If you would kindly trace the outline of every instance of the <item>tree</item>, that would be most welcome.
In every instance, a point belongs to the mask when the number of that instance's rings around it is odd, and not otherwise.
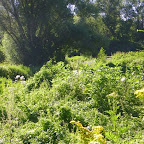
[[[72,20],[72,15],[67,7],[68,3],[69,3],[68,0],[60,0],[62,1],[57,0],[53,1],[54,0],[45,0],[41,1],[37,0],[2,0],[2,4],[4,8],[4,10],[0,12],[0,18],[1,22],[0,24],[2,28],[12,39],[16,44],[17,46],[17,52],[19,56],[20,61],[24,64],[27,65],[32,64],[36,65],[41,64],[50,58],[54,56],[55,53],[60,52],[65,46],[68,39],[69,31],[69,25],[71,24]]]
[[[108,44],[108,40],[104,33],[105,26],[99,14],[97,6],[89,0],[81,0],[77,1],[71,0],[36,0],[2,0],[2,4],[5,10],[0,11],[0,18],[1,22],[0,24],[2,28],[11,38],[11,49],[5,48],[9,51],[13,49],[17,61],[26,65],[32,64],[37,65],[42,64],[51,58],[55,57],[58,61],[64,58],[64,55],[69,48],[73,49],[77,49],[84,53],[89,53],[95,55],[98,48],[102,47],[106,47]],[[76,5],[75,6],[75,10],[76,16],[74,16],[70,9],[67,6],[72,4]],[[75,22],[75,18],[78,17],[79,21]],[[14,54],[10,53],[13,58]],[[15,42],[16,46],[12,43]]]
[[[80,0],[78,1],[74,1],[71,4],[75,5],[75,9],[74,24],[71,31],[71,36],[73,43],[73,47],[79,50],[79,52],[84,54],[89,55],[96,56],[101,47],[105,47],[104,48],[108,47],[109,43],[109,40],[106,34],[107,33],[107,29],[105,25],[102,20],[102,18],[99,14],[99,10],[96,4],[92,2],[90,1],[92,0]]]
[[[139,47],[140,49],[142,46],[140,41],[142,41],[143,37],[141,32],[137,32],[137,29],[143,29],[143,16],[144,12],[143,5],[144,5],[142,0],[121,0],[123,1],[117,0],[111,0],[107,1],[103,0],[97,0],[96,2],[99,7],[100,10],[103,18],[103,21],[109,30],[110,37],[111,41],[110,44],[109,51],[113,52],[119,50],[124,50],[128,51],[129,50],[133,50]],[[113,48],[114,50],[114,51],[112,50]]]
[[[120,0],[107,0],[109,1],[103,0],[98,0],[97,3],[101,12],[103,15],[103,20],[105,24],[108,28],[112,37],[112,39],[116,36],[116,32],[117,26],[120,20],[120,16],[121,2]]]

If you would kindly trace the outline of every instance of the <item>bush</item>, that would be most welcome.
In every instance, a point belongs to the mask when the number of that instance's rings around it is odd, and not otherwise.
[[[12,78],[10,79],[15,80],[15,77],[18,75],[24,76],[26,78],[31,77],[29,76],[33,74],[32,73],[30,69],[30,68],[27,67],[22,65],[17,65],[19,66],[15,65],[4,65],[0,66],[0,77]]]
[[[57,78],[60,73],[60,76],[63,71],[63,75],[67,70],[65,64],[62,62],[60,62],[54,65],[52,62],[53,61],[48,61],[47,64],[42,67],[39,72],[36,73],[32,79],[30,79],[27,85],[27,89],[30,90],[32,90],[34,88],[39,88],[41,84],[45,81],[47,81],[47,83],[50,87],[52,85],[52,81],[56,76]]]
[[[70,122],[71,118],[72,120],[72,115],[70,107],[66,106],[64,106],[60,108],[60,120],[63,120],[65,122]]]
[[[38,123],[28,122],[24,124],[20,131],[18,136],[19,140],[20,141],[21,141],[26,144],[29,143],[50,143],[57,144],[62,138],[63,140],[66,135],[67,134],[62,132],[66,129],[63,129],[55,124],[52,120],[45,117],[46,118],[40,118]]]

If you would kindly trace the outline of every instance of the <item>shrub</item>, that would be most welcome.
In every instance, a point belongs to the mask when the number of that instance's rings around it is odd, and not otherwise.
[[[72,115],[70,107],[66,106],[64,106],[60,108],[60,120],[63,120],[65,122],[70,122],[70,121],[72,117]]]
[[[17,65],[19,66],[15,65],[4,65],[0,66],[0,77],[12,78],[10,79],[15,80],[16,75],[21,75],[27,78],[31,76],[29,75],[32,75],[32,73],[30,69],[30,68],[27,67],[22,65]]]
[[[20,142],[21,141],[26,144],[27,143],[51,143],[56,144],[62,139],[64,139],[64,134],[66,137],[66,133],[64,133],[62,132],[66,129],[63,129],[55,124],[52,120],[45,117],[46,118],[42,117],[40,118],[38,123],[29,122],[25,123],[21,129],[20,130],[18,138],[20,138]]]
[[[102,47],[99,52],[97,56],[97,60],[103,62],[107,61],[106,60],[106,56],[104,48]]]
[[[50,86],[52,86],[52,80],[56,77],[65,76],[62,74],[66,74],[64,73],[68,71],[67,70],[65,64],[62,62],[60,62],[54,65],[52,62],[53,61],[48,61],[47,64],[42,67],[39,72],[36,73],[32,79],[30,79],[27,85],[28,90],[30,90],[34,88],[39,88],[41,84],[43,81],[47,81],[47,84]]]

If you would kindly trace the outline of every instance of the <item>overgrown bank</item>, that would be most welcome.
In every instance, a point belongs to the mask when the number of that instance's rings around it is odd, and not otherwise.
[[[78,130],[69,122],[72,120],[79,121],[92,132],[92,126],[103,126],[105,131],[103,134],[107,143],[121,144],[122,143],[130,144],[137,143],[143,144],[144,121],[143,119],[144,113],[143,100],[137,96],[135,92],[143,88],[144,86],[144,52],[130,52],[128,53],[117,53],[112,56],[111,59],[107,59],[105,55],[102,52],[97,59],[88,58],[80,56],[70,58],[66,58],[67,64],[61,62],[54,64],[50,61],[46,64],[32,77],[28,79],[24,83],[12,81],[13,80],[0,77],[0,102],[1,100],[0,109],[0,143],[24,143],[26,144],[31,143],[33,144],[38,143],[43,144],[47,143],[56,144],[77,144],[81,143],[80,134],[77,134]],[[83,141],[83,143],[88,143],[91,141]]]

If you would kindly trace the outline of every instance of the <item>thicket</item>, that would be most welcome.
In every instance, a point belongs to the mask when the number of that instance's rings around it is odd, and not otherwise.
[[[144,115],[143,102],[144,72],[144,52],[115,53],[111,58],[107,58],[102,48],[97,59],[79,56],[68,58],[70,57],[66,57],[67,63],[61,62],[54,64],[50,61],[43,65],[39,72],[35,73],[33,77],[27,79],[25,83],[17,82],[4,78],[0,78],[0,143],[23,143],[27,144],[30,143],[35,144],[33,143],[70,144],[68,143],[77,144],[82,143],[87,144],[99,142],[100,143],[104,142],[118,144],[124,143],[129,144],[138,143],[143,144],[144,121],[143,117]],[[97,128],[103,128],[105,130],[97,137]],[[82,136],[87,135],[87,138]]]

